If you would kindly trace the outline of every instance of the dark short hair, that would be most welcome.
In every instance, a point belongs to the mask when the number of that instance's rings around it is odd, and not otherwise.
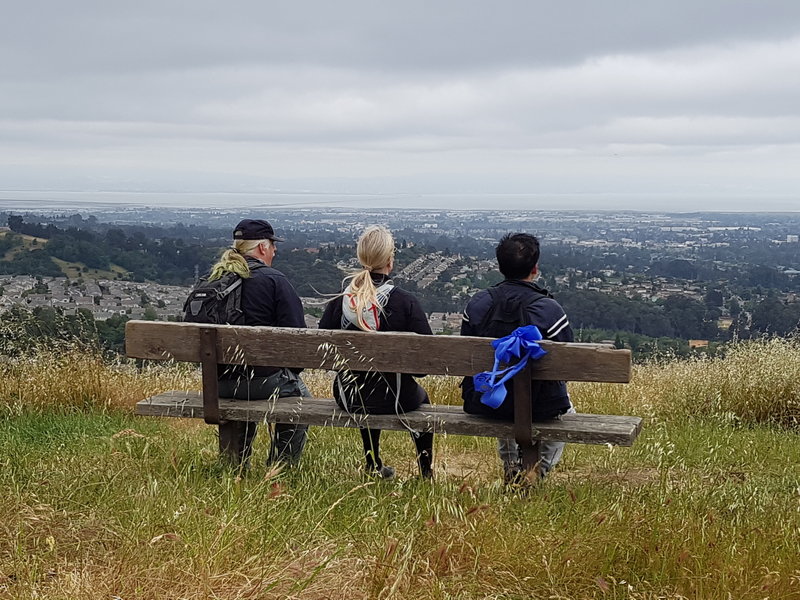
[[[524,233],[509,233],[502,237],[496,248],[496,256],[500,271],[506,279],[523,279],[529,276],[538,263],[540,254],[539,241],[535,236]]]

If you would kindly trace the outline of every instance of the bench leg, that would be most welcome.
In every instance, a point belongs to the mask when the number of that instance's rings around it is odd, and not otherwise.
[[[514,377],[514,436],[517,443],[522,470],[527,481],[532,482],[539,480],[540,444],[538,440],[532,439],[532,406],[531,383],[531,367],[528,365]]]
[[[203,411],[204,419],[207,424],[220,424],[218,380],[217,341],[217,333],[215,328],[201,328],[199,332],[200,338],[203,393]]]
[[[511,484],[538,481],[541,477],[545,458],[543,453],[546,449],[539,440],[534,440],[528,445],[520,445],[512,438],[498,438],[498,450],[503,465],[505,482]]]
[[[541,462],[540,448],[541,444],[538,440],[534,440],[530,445],[519,445],[519,452],[521,461],[521,465],[527,480],[532,482],[540,480],[540,460]]]

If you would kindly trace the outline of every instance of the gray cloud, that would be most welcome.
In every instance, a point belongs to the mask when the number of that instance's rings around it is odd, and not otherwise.
[[[244,1],[229,5],[207,0],[184,2],[147,0],[129,4],[111,3],[103,0],[70,2],[32,0],[12,7],[2,29],[5,54],[23,71],[65,75],[65,69],[74,72],[98,72],[161,67],[166,56],[172,65],[185,68],[246,62],[268,62],[385,69],[448,70],[577,62],[598,54],[627,53],[732,41],[780,39],[796,35],[800,5],[791,1],[705,0],[701,2],[633,2],[626,0],[551,2],[520,0],[492,3],[446,0],[433,3],[415,0],[396,5],[372,1],[308,2]]]
[[[223,5],[216,2],[26,2],[10,8],[0,27],[0,161],[6,186],[34,188],[42,180],[66,187],[78,181],[99,181],[110,189],[169,185],[194,190],[191,179],[234,190],[244,181],[253,189],[283,184],[309,188],[427,192],[548,193],[645,194],[673,190],[675,194],[715,197],[741,194],[782,197],[799,192],[795,166],[800,153],[800,3],[731,1],[615,2],[412,2],[395,5],[376,2],[248,2]]]

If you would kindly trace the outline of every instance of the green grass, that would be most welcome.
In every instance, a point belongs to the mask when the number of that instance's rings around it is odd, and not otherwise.
[[[83,262],[72,262],[53,257],[53,260],[67,278],[74,279],[80,277],[95,279],[115,279],[120,274],[124,275],[129,272],[122,267],[112,264],[109,269],[88,268]]]
[[[438,439],[438,480],[432,486],[416,479],[412,470],[411,443],[406,435],[387,433],[385,455],[400,467],[399,483],[366,481],[359,475],[359,442],[355,431],[314,429],[301,467],[278,474],[257,463],[243,479],[217,467],[211,427],[135,417],[118,411],[109,413],[30,413],[3,420],[0,430],[3,541],[0,546],[5,597],[91,598],[112,596],[145,598],[330,597],[609,597],[790,598],[800,583],[799,445],[796,434],[770,426],[741,427],[692,423],[652,426],[633,449],[570,446],[561,469],[539,489],[525,495],[506,492],[500,485],[492,445],[463,438]],[[267,454],[262,435],[255,456]]]
[[[2,256],[2,260],[11,260],[15,256],[21,252],[29,251],[36,248],[42,248],[47,243],[47,239],[43,238],[39,238],[24,234],[18,234],[22,242],[21,246],[13,247]],[[0,233],[0,237],[5,237],[9,232],[4,231]]]
[[[113,265],[107,270],[103,269],[89,268],[83,263],[66,261],[52,256],[51,259],[61,270],[65,277],[72,279],[82,277],[97,279],[113,279],[120,275],[124,275],[129,272],[125,269],[117,265]],[[22,244],[7,251],[0,259],[5,260],[11,260],[16,256],[24,252],[42,248],[47,244],[48,240],[44,238],[40,238],[24,234],[19,234]],[[0,237],[4,236],[9,232],[0,232]]]
[[[253,469],[244,478],[217,466],[213,428],[192,420],[134,418],[130,408],[135,399],[158,389],[196,385],[196,373],[171,367],[137,372],[126,365],[101,363],[88,356],[46,357],[0,366],[0,598],[605,598],[791,599],[800,595],[800,438],[778,397],[773,415],[744,409],[764,404],[758,399],[772,382],[789,401],[800,386],[785,376],[796,368],[796,346],[787,341],[779,353],[774,346],[749,346],[750,353],[781,361],[777,366],[763,362],[759,390],[742,377],[756,399],[723,387],[736,364],[709,361],[647,365],[628,386],[573,386],[576,404],[598,412],[644,415],[647,419],[642,435],[632,448],[569,445],[562,464],[543,485],[527,493],[504,490],[492,439],[452,437],[436,439],[436,480],[432,485],[417,478],[408,434],[385,432],[384,457],[399,470],[397,482],[368,481],[360,473],[360,438],[355,431],[315,427],[299,468],[280,473],[265,467],[267,435],[257,437]],[[435,400],[453,402],[458,394],[453,380],[427,381]],[[316,393],[325,393],[327,378],[308,374]],[[718,403],[703,403],[683,390],[720,398]],[[30,383],[33,372],[45,372],[49,382]]]

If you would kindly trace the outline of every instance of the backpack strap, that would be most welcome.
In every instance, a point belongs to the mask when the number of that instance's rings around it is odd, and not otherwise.
[[[243,283],[243,279],[237,276],[233,282],[226,289],[221,292],[221,297],[224,298],[231,295],[231,299],[230,302],[225,304],[226,312],[225,318],[227,322],[234,323],[240,318],[244,316],[241,306],[242,294],[240,289]],[[238,289],[238,293],[235,291]]]
[[[498,286],[496,285],[491,287],[487,288],[487,292],[488,292],[491,298],[491,302],[492,306],[499,300],[497,299],[504,297],[504,294],[500,291]]]
[[[531,320],[528,307],[546,296],[526,283],[511,280],[506,281],[486,289],[490,297],[489,306],[478,327],[476,335],[497,338],[507,335],[516,327],[531,325]],[[521,290],[514,290],[521,287]]]
[[[534,284],[513,280],[507,280],[487,289],[492,297],[493,304],[498,297],[505,299],[510,295],[500,289],[504,288],[508,289],[519,288],[523,288],[526,292],[520,295],[520,303],[525,312],[526,324],[528,319],[527,312],[527,307],[545,298],[553,298],[549,291]]]

